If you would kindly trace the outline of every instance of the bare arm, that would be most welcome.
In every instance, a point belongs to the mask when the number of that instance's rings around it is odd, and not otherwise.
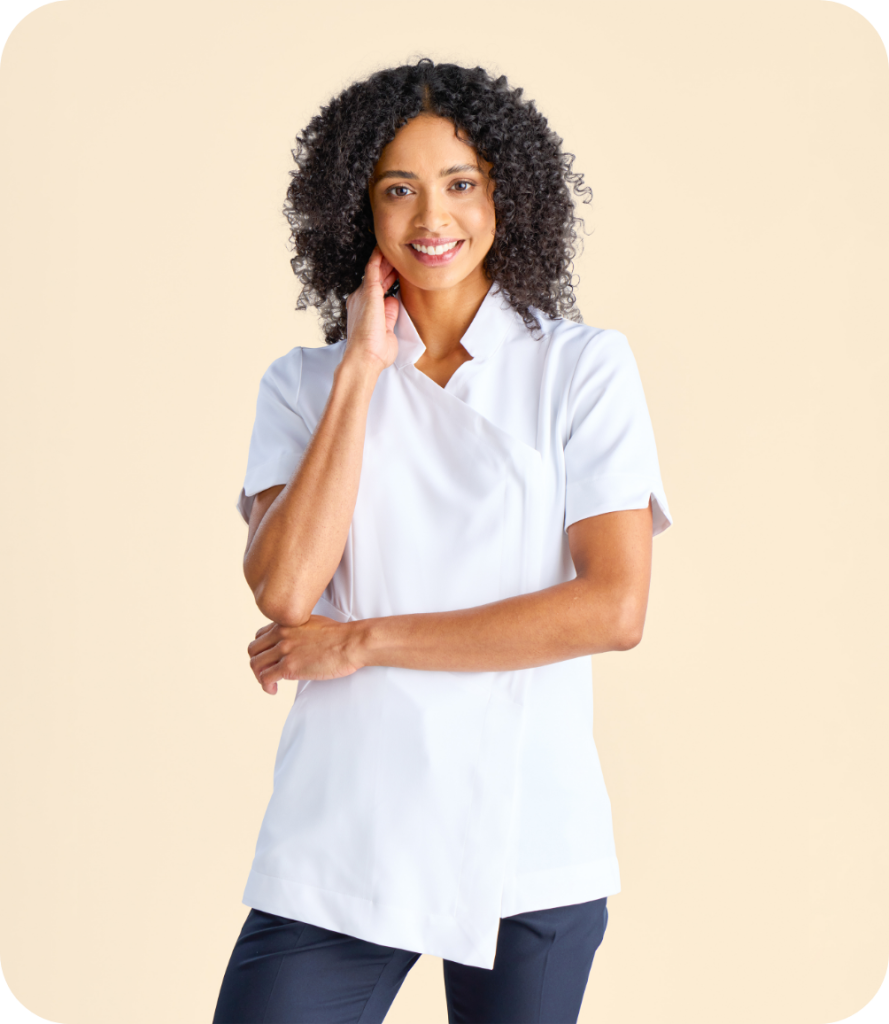
[[[568,535],[577,578],[536,592],[469,609],[371,619],[355,624],[362,664],[459,671],[520,669],[608,651],[630,649],[641,640],[649,588],[652,542],[651,509],[608,513],[580,521],[569,527]]]
[[[277,692],[277,679],[336,678],[366,665],[383,665],[424,670],[471,671],[501,671],[527,668],[606,651],[630,649],[641,640],[649,591],[652,549],[652,516],[649,508],[612,512],[581,520],[568,528],[569,542],[577,573],[576,579],[543,590],[477,607],[450,612],[402,615],[340,623],[316,615],[295,630],[276,624],[263,628],[248,648],[254,673],[267,693]]]
[[[395,281],[396,273],[377,247],[368,262],[363,283],[347,300],[348,336],[345,352],[336,372],[326,408],[298,469],[288,484],[267,489],[256,496],[251,513],[243,570],[261,612],[281,625],[298,625],[306,621],[342,557],[355,504],[359,482],[368,408],[379,373],[396,359],[397,343],[393,330],[399,304],[395,298],[384,299],[384,293]]]

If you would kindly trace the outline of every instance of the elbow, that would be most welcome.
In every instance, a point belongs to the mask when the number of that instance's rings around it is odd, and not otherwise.
[[[643,633],[643,626],[634,626],[632,627],[627,627],[615,632],[612,644],[611,649],[615,651],[627,651],[637,646],[641,641]]]
[[[643,634],[646,608],[645,603],[632,598],[627,598],[619,603],[616,609],[611,631],[611,644],[610,649],[616,651],[626,651],[635,647],[641,642]]]
[[[308,620],[314,607],[314,602],[309,605],[306,601],[302,600],[288,588],[262,578],[253,581],[247,574],[247,581],[253,592],[256,606],[265,617],[281,625],[300,625]]]
[[[310,619],[314,605],[308,606],[291,596],[281,595],[266,595],[260,587],[254,594],[255,602],[258,608],[266,618],[280,625],[301,625]]]

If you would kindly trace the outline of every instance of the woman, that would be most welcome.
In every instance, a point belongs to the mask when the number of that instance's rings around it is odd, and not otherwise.
[[[424,60],[357,82],[324,108],[299,138],[287,210],[297,253],[292,264],[304,287],[297,306],[320,308],[328,346],[294,349],[274,362],[262,379],[240,510],[249,524],[244,570],[260,609],[271,621],[248,647],[253,672],[268,694],[284,679],[301,680],[278,749],[274,786],[243,899],[251,909],[222,982],[215,1021],[382,1021],[406,973],[422,952],[443,957],[450,1021],[575,1021],[607,918],[606,897],[620,890],[609,806],[593,741],[589,654],[634,647],[641,638],[649,585],[652,536],[670,525],[651,427],[635,362],[623,334],[584,326],[574,305],[570,271],[575,233],[572,194],[589,195],[546,121],[502,76]]]

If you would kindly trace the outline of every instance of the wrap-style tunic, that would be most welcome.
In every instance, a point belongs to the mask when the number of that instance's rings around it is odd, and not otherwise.
[[[248,906],[383,944],[491,969],[501,916],[596,899],[620,891],[609,804],[593,739],[590,658],[582,657],[538,668],[501,672],[445,672],[369,666],[337,680],[301,680],[281,738],[270,797],[243,899]],[[473,607],[552,586],[576,576],[565,530],[577,520],[607,512],[652,506],[654,535],[671,525],[652,429],[636,363],[624,335],[536,313],[544,336],[535,338],[493,284],[461,342],[471,356],[442,388],[414,367],[425,348],[401,301],[395,329],[399,347],[397,360],[380,374],[370,403],[358,496],[343,557],[314,612],[340,621]],[[246,477],[237,506],[247,520],[255,493],[290,480],[324,410],[345,341],[321,348],[295,348],[272,363],[261,381]]]

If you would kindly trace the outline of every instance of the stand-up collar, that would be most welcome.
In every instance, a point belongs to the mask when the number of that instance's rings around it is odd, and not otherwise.
[[[483,360],[499,348],[516,319],[516,314],[501,291],[497,283],[493,282],[460,342],[474,359]],[[400,369],[405,365],[415,363],[425,351],[425,346],[398,294],[399,309],[394,331],[399,343],[399,351],[394,364]]]

